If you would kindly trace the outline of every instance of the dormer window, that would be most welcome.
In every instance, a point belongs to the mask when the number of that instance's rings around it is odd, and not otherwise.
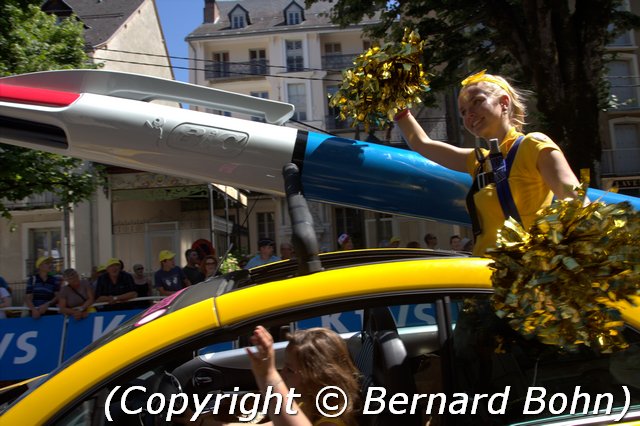
[[[243,28],[251,24],[247,10],[238,4],[237,6],[233,8],[229,14],[229,19],[232,29],[238,29]]]
[[[244,28],[245,26],[245,19],[244,15],[238,15],[240,14],[232,16],[232,28],[236,29],[239,28]]]
[[[297,25],[304,21],[304,9],[300,5],[293,1],[285,8],[284,13],[285,17],[286,25]]]
[[[300,11],[296,10],[290,10],[287,14],[287,25],[295,25],[300,24],[301,20],[301,15]]]

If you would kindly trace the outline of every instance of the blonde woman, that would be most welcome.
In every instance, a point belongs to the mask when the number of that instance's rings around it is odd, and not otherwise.
[[[507,180],[515,207],[523,225],[527,228],[532,225],[537,211],[550,203],[553,197],[563,198],[575,196],[575,188],[579,182],[560,149],[550,138],[541,133],[522,134],[526,116],[525,96],[502,77],[482,71],[463,80],[458,102],[458,107],[466,129],[475,136],[486,140],[497,139],[499,150],[503,158],[508,158],[509,151],[515,146],[517,150]],[[474,255],[483,255],[487,248],[495,245],[497,232],[503,225],[505,216],[495,183],[480,182],[485,173],[491,171],[490,162],[486,160],[488,151],[462,148],[431,139],[416,121],[409,110],[403,110],[396,115],[396,122],[412,149],[427,158],[453,170],[470,173],[478,183],[478,190],[469,197],[476,213],[471,216],[477,218],[476,239],[473,251]]]

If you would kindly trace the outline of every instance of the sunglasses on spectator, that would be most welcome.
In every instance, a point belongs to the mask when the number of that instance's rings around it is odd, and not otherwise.
[[[214,262],[206,262],[205,265],[210,266],[216,266],[216,263]]]

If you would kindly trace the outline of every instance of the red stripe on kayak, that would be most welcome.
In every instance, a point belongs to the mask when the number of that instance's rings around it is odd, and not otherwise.
[[[79,98],[80,94],[54,90],[4,84],[0,83],[0,100],[7,102],[26,103],[47,106],[54,106],[61,107],[70,105]]]

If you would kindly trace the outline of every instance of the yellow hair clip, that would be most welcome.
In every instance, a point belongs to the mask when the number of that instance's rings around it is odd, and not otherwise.
[[[476,84],[480,82],[487,82],[495,84],[510,94],[511,92],[509,86],[505,82],[490,75],[486,75],[486,69],[483,70],[468,77],[464,79],[461,83],[462,88],[468,86],[466,85]]]

